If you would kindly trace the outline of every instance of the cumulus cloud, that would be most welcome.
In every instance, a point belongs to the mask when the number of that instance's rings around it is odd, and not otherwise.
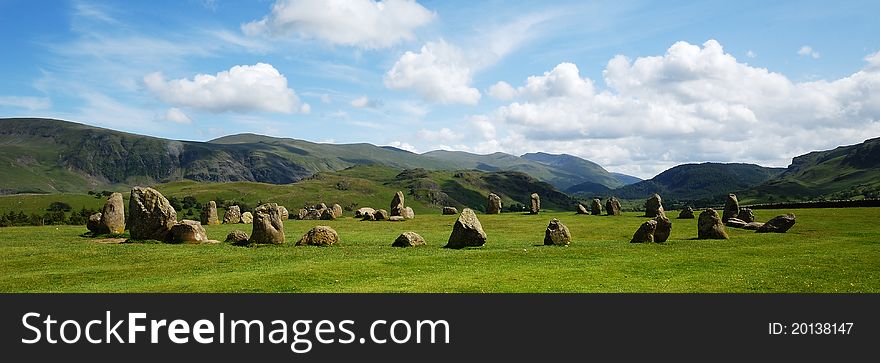
[[[418,153],[418,150],[412,145],[408,143],[404,142],[396,141],[392,141],[394,142],[389,143],[389,146],[404,150],[415,153]]]
[[[192,122],[191,118],[178,108],[174,107],[168,109],[162,118],[167,121],[183,124],[191,124]]]
[[[505,101],[513,99],[516,95],[516,89],[506,82],[500,81],[490,87],[488,91],[488,95],[496,99]]]
[[[387,48],[405,40],[414,39],[414,30],[427,24],[435,18],[435,14],[413,0],[387,0],[378,2],[369,0],[279,0],[272,7],[271,13],[259,20],[242,25],[242,31],[248,35],[259,35],[282,36],[297,34],[306,38],[314,38],[334,44],[353,46],[369,49]]]
[[[410,89],[414,91],[427,101],[448,104],[477,104],[481,97],[479,90],[470,86],[472,75],[472,70],[460,49],[444,41],[427,42],[418,53],[407,51],[384,76],[384,83],[386,87],[393,89]]]
[[[352,100],[350,103],[351,106],[357,108],[377,108],[381,106],[381,102],[377,100],[371,99],[366,96],[362,96]]]
[[[819,52],[814,50],[811,46],[805,45],[798,50],[797,54],[801,56],[808,56],[814,58],[812,59],[817,59],[821,57]]]
[[[448,128],[442,128],[439,130],[431,130],[423,129],[419,131],[417,135],[422,139],[428,141],[435,143],[451,143],[459,141],[464,137],[463,135],[455,132]]]
[[[564,152],[588,158],[614,170],[629,172],[644,177],[649,177],[666,168],[680,163],[697,161],[752,162],[767,165],[786,166],[792,157],[803,153],[861,141],[880,133],[880,57],[876,53],[867,57],[868,66],[850,76],[836,80],[795,83],[784,75],[739,62],[716,41],[710,40],[701,46],[680,42],[673,44],[664,55],[643,57],[634,60],[619,55],[609,61],[603,73],[606,90],[597,90],[592,80],[581,76],[576,64],[562,63],[542,75],[529,77],[513,93],[517,100],[486,114],[469,117],[469,122],[475,134],[484,137],[478,145],[489,145],[513,153],[533,151]]]
[[[148,90],[161,100],[173,106],[193,108],[213,112],[238,111],[236,112],[258,111],[285,113],[292,113],[300,107],[300,101],[293,89],[288,88],[287,78],[269,64],[259,63],[253,66],[247,65],[234,66],[230,70],[220,72],[215,75],[199,74],[192,79],[166,80],[162,73],[152,73],[143,78]]]

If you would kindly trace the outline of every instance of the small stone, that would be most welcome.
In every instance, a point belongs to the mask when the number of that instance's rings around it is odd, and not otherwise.
[[[301,238],[296,244],[296,246],[310,245],[315,246],[331,246],[339,242],[339,237],[337,232],[328,226],[315,226],[305,234]]]
[[[442,213],[444,215],[454,215],[458,214],[458,212],[457,208],[448,206],[444,207],[443,206]]]
[[[426,245],[426,241],[421,236],[414,232],[404,232],[393,242],[392,247],[409,247],[422,246]],[[392,217],[397,217],[396,215]]]
[[[234,245],[247,245],[249,242],[249,238],[246,232],[239,230],[232,230],[227,236],[225,242],[228,242]]]
[[[253,216],[251,212],[245,212],[241,214],[241,223],[244,224],[249,224],[253,223]],[[283,214],[281,214],[281,217],[283,221]]]
[[[796,219],[795,214],[786,214],[777,216],[767,222],[755,231],[758,233],[784,233],[786,232],[795,225]]]

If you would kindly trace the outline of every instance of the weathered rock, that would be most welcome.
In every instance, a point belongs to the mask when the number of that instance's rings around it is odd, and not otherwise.
[[[305,234],[301,238],[296,244],[296,246],[310,245],[315,246],[331,246],[339,242],[339,237],[337,232],[328,226],[315,226]]]
[[[457,208],[448,206],[444,207],[443,206],[442,213],[444,215],[453,215],[458,214],[458,212]]]
[[[402,191],[398,191],[393,198],[390,205],[390,216],[403,216],[405,206],[404,205],[404,195]]]
[[[595,197],[592,201],[591,206],[591,214],[594,215],[601,215],[602,211],[602,208],[600,199],[596,198]]]
[[[653,218],[656,223],[656,227],[654,233],[654,242],[658,243],[662,243],[668,240],[671,233],[672,225],[671,220],[664,215]]]
[[[240,207],[236,205],[232,206],[229,206],[224,213],[223,224],[237,224],[241,223],[241,214]]]
[[[228,242],[234,245],[245,245],[249,244],[249,239],[247,233],[243,231],[239,230],[232,230],[227,236],[225,242]]]
[[[216,203],[215,201],[209,201],[203,205],[200,216],[200,220],[203,225],[215,225],[220,224]]]
[[[466,247],[475,247],[484,245],[487,239],[487,235],[483,230],[481,224],[476,215],[470,208],[464,208],[455,223],[447,244],[444,248],[449,248],[458,249]]]
[[[171,229],[167,242],[174,243],[202,243],[208,241],[206,232],[199,221],[189,220],[181,220],[180,222],[174,225]]]
[[[659,195],[655,193],[650,197],[646,200],[645,207],[645,217],[655,217],[659,215],[666,215],[662,206],[662,199]]]
[[[488,201],[486,213],[489,214],[500,214],[502,210],[502,205],[501,198],[497,195],[491,192],[488,196]]]
[[[784,215],[779,215],[768,221],[755,231],[758,233],[784,233],[794,226],[796,219],[794,214],[789,213]]]
[[[125,218],[123,197],[121,193],[113,192],[107,200],[103,208],[100,221],[102,233],[122,234],[125,230]]]
[[[343,215],[343,208],[338,204],[334,204],[332,207],[332,211],[334,218],[341,218]]]
[[[698,220],[698,239],[729,239],[728,235],[719,215],[714,209],[709,208],[700,213]]]
[[[307,210],[303,218],[301,219],[306,220],[320,220],[323,213],[326,209],[312,209],[314,208]]]
[[[309,211],[307,209],[301,208],[297,213],[297,220],[305,220],[307,215]]]
[[[392,247],[410,247],[421,246],[426,245],[426,241],[421,236],[414,232],[404,232],[393,242]]]
[[[579,214],[589,214],[589,213],[585,207],[580,203],[578,203],[576,213]]]
[[[373,214],[375,218],[375,220],[379,221],[382,220],[386,220],[390,217],[389,213],[385,210],[383,209],[379,209]]]
[[[362,215],[362,221],[376,221],[375,211],[365,211]]]
[[[319,203],[314,206],[314,209],[318,210],[322,210],[321,211],[328,208],[326,204],[324,203]]]
[[[621,215],[621,205],[618,199],[614,197],[610,197],[606,202],[606,214],[610,216],[617,216]]]
[[[410,207],[405,207],[403,211],[402,216],[407,219],[414,219],[415,215],[414,210]]]
[[[733,228],[741,228],[745,227],[748,223],[744,221],[737,218],[729,218],[726,222],[724,222],[725,226]]]
[[[540,211],[540,198],[538,194],[536,193],[532,193],[530,197],[530,214],[538,214]]]
[[[644,222],[637,230],[631,239],[631,243],[643,243],[654,242],[654,234],[656,230],[657,224],[656,220],[652,219]]]
[[[731,218],[738,218],[739,210],[739,205],[738,200],[735,194],[729,194],[727,197],[722,217],[722,222],[727,222]]]
[[[333,209],[329,208],[321,211],[320,219],[323,220],[335,220],[336,218],[335,213],[334,215]]]
[[[276,203],[267,203],[255,208],[253,214],[253,224],[250,243],[259,244],[280,244],[284,243],[284,226],[281,217],[281,210]]]
[[[693,208],[689,206],[684,209],[680,211],[678,218],[679,219],[694,219],[695,217]]]
[[[388,219],[388,221],[395,222],[400,222],[407,221],[405,220],[407,219],[402,216],[390,216]]]
[[[550,221],[545,231],[544,244],[547,245],[569,245],[571,241],[571,235],[569,229],[562,223],[557,219],[555,218]]]
[[[355,211],[355,218],[363,218],[365,213],[369,213],[371,214],[375,212],[375,209],[368,207],[362,207]]]
[[[128,223],[131,239],[136,240],[152,240],[165,241],[171,229],[176,223],[176,212],[167,199],[160,193],[154,189],[150,188],[134,187],[131,191],[129,203],[129,218]]]
[[[755,216],[753,210],[749,208],[740,208],[739,211],[738,218],[743,221],[747,223],[750,223],[755,221]]]
[[[279,206],[281,212],[281,216],[282,220],[288,220],[289,218],[289,212],[287,208],[283,206]]]
[[[765,223],[757,222],[749,222],[751,223],[747,223],[745,226],[741,227],[746,230],[756,230],[763,226],[764,224]]]
[[[86,225],[87,229],[95,235],[100,234],[105,234],[104,229],[101,223],[101,217],[102,213],[98,212],[91,215],[88,220]]]
[[[245,212],[241,214],[241,223],[244,224],[249,224],[253,223],[253,214],[250,212]],[[279,208],[279,215],[282,219],[283,221],[283,213]]]

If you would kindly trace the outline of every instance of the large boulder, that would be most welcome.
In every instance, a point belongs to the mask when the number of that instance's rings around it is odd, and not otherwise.
[[[602,211],[601,200],[597,198],[592,199],[591,208],[591,214],[594,215],[601,215]]]
[[[171,228],[167,242],[174,243],[203,243],[208,241],[207,235],[205,230],[199,221],[189,220],[182,220]]]
[[[338,204],[334,204],[332,207],[332,211],[334,218],[341,218],[343,215],[343,208]]]
[[[390,216],[403,216],[405,206],[404,205],[404,196],[403,192],[397,191],[391,202],[389,212],[390,210]]]
[[[729,218],[726,222],[724,222],[725,226],[733,228],[744,228],[749,223],[737,218]]]
[[[313,246],[331,246],[339,242],[339,237],[337,232],[328,226],[315,226],[305,234],[301,238],[296,244],[296,246],[312,245]]]
[[[571,235],[569,229],[562,223],[558,219],[554,218],[550,222],[545,230],[544,245],[569,245],[571,241]]]
[[[289,212],[287,208],[283,206],[279,206],[279,207],[281,211],[281,216],[282,220],[288,220],[289,218]]]
[[[709,208],[700,213],[698,220],[698,239],[728,239],[729,237],[718,213],[713,208]]]
[[[125,230],[125,218],[123,197],[121,193],[115,192],[108,198],[103,208],[100,221],[102,233],[122,234]]]
[[[328,206],[324,203],[319,203],[314,206],[314,209],[319,210],[329,209],[328,208]]]
[[[538,194],[536,193],[532,193],[530,197],[530,211],[529,209],[530,214],[538,214],[540,211],[540,198]]]
[[[454,215],[458,214],[458,212],[457,208],[449,206],[445,206],[447,207],[443,207],[442,212],[443,215]]]
[[[253,214],[253,222],[250,243],[259,244],[281,244],[285,242],[284,233],[284,226],[281,217],[282,211],[276,203],[267,203],[255,208]]]
[[[576,213],[579,214],[589,214],[588,210],[585,208],[583,204],[579,203],[578,202]]]
[[[225,241],[234,245],[245,245],[249,244],[249,238],[246,232],[239,230],[233,230],[226,237]]]
[[[723,212],[722,218],[722,222],[726,222],[732,218],[738,218],[739,210],[739,204],[736,195],[731,193],[732,194],[728,194]]]
[[[389,213],[385,210],[383,209],[379,209],[373,213],[374,218],[378,221],[382,220],[386,220],[390,217]]]
[[[662,243],[668,240],[671,233],[672,225],[671,220],[664,215],[654,217],[654,221],[656,221],[656,227],[654,233],[654,242],[658,243]]]
[[[241,223],[244,224],[249,224],[253,223],[253,214],[250,212],[245,212],[241,214]],[[279,209],[279,214],[282,220],[283,220],[283,210],[280,210],[280,206]]]
[[[220,224],[216,203],[215,201],[209,201],[203,205],[200,215],[200,220],[202,225],[215,225]]]
[[[320,220],[335,220],[336,218],[335,214],[332,208],[326,208],[328,209],[321,210]]]
[[[470,208],[464,208],[455,223],[447,244],[444,248],[449,248],[458,249],[466,247],[475,247],[484,245],[488,236],[483,230],[481,224],[476,215]]]
[[[688,206],[680,211],[678,218],[679,219],[693,219],[695,218],[694,211],[692,207]]]
[[[177,217],[176,212],[167,199],[160,193],[153,188],[134,187],[131,191],[129,203],[129,216],[128,223],[131,239],[136,240],[151,240],[166,241],[171,229],[177,222]]]
[[[98,212],[90,215],[86,225],[87,229],[94,235],[105,234],[104,229],[101,223],[101,217],[102,213]]]
[[[618,199],[614,197],[610,197],[606,202],[606,214],[610,216],[617,216],[621,215],[621,205]]]
[[[407,219],[414,219],[415,215],[414,210],[410,207],[405,207],[403,211],[402,216]]]
[[[775,217],[764,224],[755,231],[758,233],[784,233],[788,230],[793,227],[796,221],[796,218],[794,214],[788,213],[790,214],[780,215]]]
[[[303,220],[320,220],[323,213],[326,209],[321,209],[309,208],[305,213],[302,219]]]
[[[653,219],[643,222],[634,234],[631,240],[631,243],[643,243],[654,242],[654,234],[656,230],[657,224],[656,220]]]
[[[368,207],[362,207],[355,211],[355,215],[354,213],[355,218],[363,218],[366,213],[373,214],[375,211],[375,209]]]
[[[740,208],[739,211],[738,218],[743,221],[747,223],[755,222],[755,215],[752,209],[748,208]]]
[[[662,199],[659,194],[655,194],[654,194],[646,200],[645,207],[645,216],[653,218],[659,215],[665,215],[665,213],[662,204]]]
[[[497,195],[491,192],[488,196],[487,206],[486,213],[489,214],[500,214],[502,210],[502,205],[501,198]]]
[[[241,211],[239,206],[235,205],[228,207],[225,212],[223,220],[223,224],[237,224],[241,223]]]
[[[426,245],[426,241],[418,234],[414,232],[404,232],[393,242],[392,247],[410,247],[421,246]]]

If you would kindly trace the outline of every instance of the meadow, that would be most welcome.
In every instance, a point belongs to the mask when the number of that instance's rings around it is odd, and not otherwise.
[[[405,222],[362,222],[348,216],[335,221],[285,221],[286,244],[276,246],[238,247],[227,244],[179,245],[140,243],[111,244],[80,236],[86,230],[83,226],[0,227],[0,290],[4,292],[880,292],[880,226],[876,225],[880,209],[870,208],[792,210],[797,216],[797,224],[786,234],[761,234],[729,228],[730,240],[696,240],[696,220],[673,220],[672,236],[663,244],[629,244],[632,235],[644,218],[634,211],[618,217],[578,215],[567,212],[550,212],[534,215],[511,213],[479,216],[489,240],[483,247],[460,250],[443,249],[456,217],[452,215],[424,214]],[[340,233],[340,244],[330,247],[293,246],[300,236],[314,225],[330,225]],[[572,243],[569,247],[542,246],[544,229],[551,218],[558,218],[572,230]],[[416,231],[427,240],[428,246],[409,248],[390,248],[394,239],[404,231]],[[238,228],[250,233],[250,225],[205,226],[210,239],[223,240],[228,232]],[[761,210],[756,212],[762,221],[787,211]]]

